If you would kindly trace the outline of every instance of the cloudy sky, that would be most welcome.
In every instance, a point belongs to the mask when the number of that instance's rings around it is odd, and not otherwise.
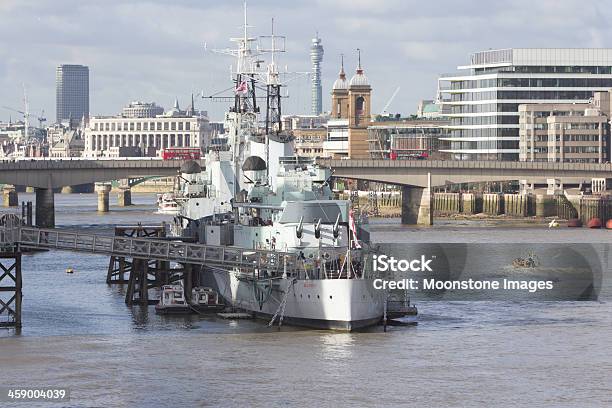
[[[165,107],[170,107],[176,97],[186,106],[192,92],[211,94],[228,87],[230,58],[204,51],[204,42],[208,49],[230,47],[228,37],[239,35],[242,16],[242,0],[0,0],[0,104],[21,109],[23,97],[22,82],[26,85],[32,113],[38,114],[42,108],[51,121],[55,118],[55,67],[64,62],[90,66],[90,105],[92,114],[115,114],[130,100],[155,101]],[[419,100],[435,96],[437,76],[469,61],[470,52],[492,48],[525,47],[612,47],[612,11],[601,2],[586,0],[526,0],[510,1],[440,0],[436,1],[384,0],[250,0],[249,5],[249,22],[255,34],[269,34],[271,17],[275,18],[276,31],[287,36],[287,53],[282,56],[281,63],[293,71],[308,71],[310,38],[318,31],[324,45],[323,78],[324,109],[329,110],[329,91],[339,69],[340,54],[344,52],[347,71],[351,76],[356,64],[356,48],[362,49],[362,64],[373,88],[373,112],[380,111],[396,88],[402,87],[388,111],[412,114]],[[310,93],[307,77],[292,81],[284,112],[309,113]],[[213,119],[220,119],[226,104],[200,101],[195,106],[209,111]],[[8,120],[12,112],[0,108],[0,120]]]

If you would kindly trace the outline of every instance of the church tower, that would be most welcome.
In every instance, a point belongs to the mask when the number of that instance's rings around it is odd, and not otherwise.
[[[351,159],[366,159],[370,158],[369,152],[367,128],[371,120],[371,88],[368,80],[361,66],[360,50],[358,48],[358,64],[355,75],[351,79],[348,87],[349,123],[349,133],[348,154]]]
[[[331,119],[348,119],[349,114],[348,112],[349,108],[348,95],[348,83],[344,69],[343,60],[343,54],[341,57],[341,68],[339,74],[339,76],[334,83],[332,89],[332,98]]]

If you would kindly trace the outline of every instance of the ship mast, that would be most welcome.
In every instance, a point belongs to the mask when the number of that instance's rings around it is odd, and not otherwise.
[[[262,36],[262,38],[270,37],[270,48],[260,50],[271,54],[271,61],[267,68],[266,87],[266,107],[265,130],[265,152],[266,156],[265,160],[268,165],[266,167],[266,180],[269,180],[269,137],[272,132],[280,133],[282,129],[281,112],[281,85],[279,79],[279,73],[276,65],[275,56],[276,52],[285,52],[285,37],[275,35],[274,28],[274,18],[271,19],[271,36]],[[277,40],[281,41],[280,47]]]

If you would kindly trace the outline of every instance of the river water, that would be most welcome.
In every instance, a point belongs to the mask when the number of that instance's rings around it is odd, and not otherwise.
[[[372,221],[372,240],[381,243],[597,243],[595,253],[602,268],[601,291],[598,300],[553,302],[530,299],[482,301],[420,298],[417,302],[420,314],[418,327],[391,328],[385,334],[380,327],[360,333],[337,333],[284,327],[279,332],[258,321],[227,321],[205,316],[157,317],[152,307],[125,307],[123,287],[105,285],[107,257],[57,252],[39,253],[23,257],[23,328],[20,333],[0,328],[0,386],[70,387],[71,391],[70,407],[235,406],[441,406],[474,407],[504,406],[591,407],[612,406],[612,297],[610,252],[601,248],[612,241],[610,230],[566,229],[548,230],[546,226],[494,221],[438,221],[433,228],[402,227],[397,220]],[[134,207],[117,208],[111,196],[111,212],[104,215],[96,213],[96,195],[56,195],[56,223],[61,227],[77,227],[110,234],[114,225],[159,223],[171,217],[154,214],[154,194],[133,194]],[[13,406],[50,406],[43,403],[20,403]],[[63,273],[68,266],[75,269],[73,276]],[[20,200],[34,199],[30,195],[21,193]]]

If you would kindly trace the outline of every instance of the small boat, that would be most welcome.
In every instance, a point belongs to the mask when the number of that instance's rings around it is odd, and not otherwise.
[[[224,304],[220,303],[218,294],[212,289],[208,287],[196,287],[192,289],[192,294],[191,299],[188,303],[184,295],[184,289],[182,285],[163,285],[159,303],[155,307],[156,314],[187,314],[192,313],[215,312],[223,310]]]
[[[568,227],[582,227],[582,221],[578,218],[575,218],[568,220]]]
[[[161,289],[161,294],[159,303],[155,305],[155,312],[158,314],[187,314],[191,312],[190,305],[186,301],[182,285],[164,285]]]
[[[392,326],[413,326],[418,324],[418,319],[416,315],[407,315],[403,316],[389,319],[388,318],[387,325]]]
[[[73,274],[74,273],[74,269],[72,267],[68,267],[67,269],[66,267],[65,273],[69,274]]]
[[[163,194],[159,194],[157,199],[158,207],[158,213],[161,214],[173,215],[177,215],[179,211],[179,207],[176,200],[176,196],[172,193],[165,193]]]
[[[525,258],[521,257],[515,258],[512,263],[513,268],[535,268],[539,266],[539,261],[537,256],[534,251],[529,251]]]
[[[602,221],[600,218],[594,217],[595,218],[591,218],[587,223],[587,227],[590,228],[601,228],[602,226]]]
[[[553,219],[548,225],[549,228],[555,228],[559,227],[560,224],[558,223],[556,219]]]
[[[192,295],[190,304],[192,309],[198,312],[215,312],[223,310],[225,306],[223,303],[219,302],[219,294],[209,287],[194,287],[192,290]]]

